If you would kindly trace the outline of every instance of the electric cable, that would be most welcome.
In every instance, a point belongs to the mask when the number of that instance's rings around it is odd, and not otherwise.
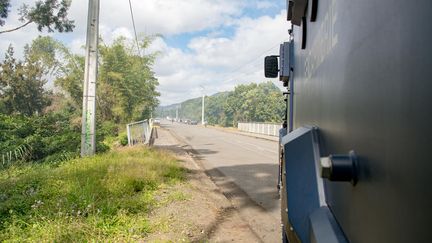
[[[138,40],[136,28],[135,23],[133,12],[131,1],[132,0],[129,0],[129,5],[131,17],[134,31],[135,39],[137,46],[137,48],[139,56],[141,56],[141,52]]]
[[[242,65],[237,67],[227,74],[221,77],[223,78],[220,78],[225,80],[221,82],[225,83],[233,79],[234,78],[225,79],[226,77],[236,73],[237,72],[242,69],[255,62],[265,54],[276,47],[280,45],[279,43],[264,51],[254,58]],[[235,75],[236,78],[239,75]],[[239,74],[241,74],[240,72]]]

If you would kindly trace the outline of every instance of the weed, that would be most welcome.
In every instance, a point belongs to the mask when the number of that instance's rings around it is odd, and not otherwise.
[[[148,212],[158,205],[155,196],[160,188],[184,180],[184,170],[178,166],[178,161],[173,157],[163,152],[142,147],[134,147],[82,159],[75,159],[55,165],[49,164],[32,164],[10,167],[0,172],[0,241],[55,241],[59,242],[78,241],[134,241],[142,238],[152,230],[151,224],[148,220]],[[170,200],[187,200],[185,195],[175,194]]]

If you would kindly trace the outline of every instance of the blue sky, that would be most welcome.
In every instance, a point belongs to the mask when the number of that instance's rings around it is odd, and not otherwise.
[[[180,48],[185,51],[189,50],[188,49],[188,44],[191,39],[201,36],[205,36],[210,35],[215,32],[218,32],[218,37],[224,37],[228,38],[232,37],[235,32],[235,27],[228,25],[222,25],[214,28],[209,29],[205,29],[201,31],[196,31],[177,34],[166,37],[165,40],[167,44],[173,47]],[[281,9],[285,8],[285,1],[268,1],[268,7],[258,9],[255,4],[248,5],[243,9],[241,14],[237,16],[237,18],[242,17],[257,18],[263,16],[273,16],[279,13]]]
[[[290,24],[286,21],[285,0],[270,1],[236,0],[131,0],[134,12],[137,32],[143,34],[160,34],[164,37],[156,39],[146,52],[160,52],[154,67],[155,72],[160,84],[158,89],[161,94],[160,100],[163,105],[179,102],[183,100],[200,96],[202,92],[200,86],[204,86],[206,95],[233,89],[238,84],[265,81],[262,70],[262,60],[265,55],[278,53],[277,44],[287,39],[287,30]],[[109,43],[118,36],[133,37],[133,32],[129,9],[128,0],[105,0],[101,2],[100,17],[100,33],[105,42]],[[82,47],[85,41],[87,6],[88,0],[73,0],[70,12],[70,18],[76,20],[76,28],[72,34],[49,34],[65,43],[73,52],[83,53]],[[9,34],[4,34],[0,40],[0,49],[3,57],[7,47],[11,42],[20,54],[24,45],[39,35],[47,35],[46,31],[39,34],[34,25]],[[7,25],[1,28],[13,27],[19,24],[17,20],[16,12],[13,8],[10,16],[7,20]],[[13,2],[14,7],[24,3],[34,3],[30,0],[18,0]]]

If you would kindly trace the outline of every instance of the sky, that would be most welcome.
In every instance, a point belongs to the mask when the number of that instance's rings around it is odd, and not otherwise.
[[[290,25],[286,20],[285,0],[271,0],[267,1],[249,0],[131,0],[138,35],[148,35],[161,34],[144,53],[160,52],[153,67],[158,79],[161,105],[167,105],[198,97],[203,94],[210,95],[218,92],[232,90],[236,85],[254,82],[264,82],[270,80],[264,78],[263,69],[263,60],[266,55],[279,54],[279,44],[288,39],[287,31]],[[84,54],[84,49],[87,18],[88,0],[73,0],[68,17],[74,20],[76,27],[72,33],[56,33],[38,32],[36,26],[32,24],[20,30],[0,35],[0,59],[2,59],[7,48],[11,42],[16,50],[17,56],[21,55],[24,45],[30,42],[39,35],[49,35],[63,42],[75,53]],[[105,43],[109,43],[119,36],[134,38],[128,0],[100,0],[100,24],[99,31]],[[13,0],[11,11],[5,25],[1,29],[19,26],[17,8],[23,3],[32,4],[35,0]],[[269,79],[280,87],[282,86],[277,79]]]

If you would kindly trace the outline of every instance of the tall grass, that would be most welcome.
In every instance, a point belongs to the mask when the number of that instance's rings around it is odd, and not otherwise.
[[[31,155],[31,146],[24,144],[22,144],[16,148],[6,152],[2,154],[0,154],[0,169],[6,168],[7,167],[13,163],[21,162],[22,161],[26,161]]]
[[[55,166],[47,164],[34,164],[8,168],[0,172],[0,241],[20,242],[25,241],[48,241],[52,242],[83,241],[134,241],[143,237],[153,229],[147,219],[149,211],[156,205],[154,195],[161,186],[183,180],[184,172],[174,157],[159,151],[138,147],[111,152],[90,158],[76,159]]]

